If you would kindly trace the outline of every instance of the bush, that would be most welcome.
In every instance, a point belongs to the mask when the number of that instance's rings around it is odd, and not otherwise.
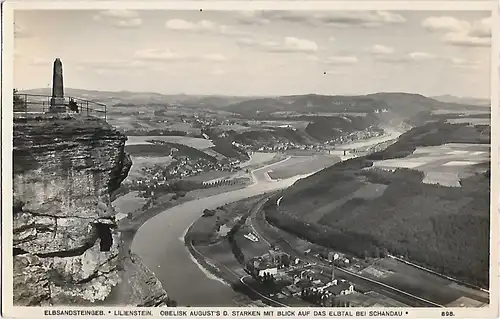
[[[205,217],[209,217],[214,216],[216,211],[214,210],[206,209],[203,211],[203,215],[201,216]]]

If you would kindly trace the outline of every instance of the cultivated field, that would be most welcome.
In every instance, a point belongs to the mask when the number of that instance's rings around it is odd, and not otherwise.
[[[376,161],[374,167],[391,170],[399,168],[406,168],[418,170],[425,172],[424,183],[438,183],[444,186],[460,187],[459,179],[470,176],[479,171],[484,171],[477,164],[485,163],[490,160],[490,145],[484,144],[467,144],[451,143],[438,146],[418,147],[413,154],[405,158]]]
[[[343,301],[348,301],[352,305],[358,307],[407,307],[407,305],[398,301],[378,293],[373,291],[364,294],[360,293],[356,293],[340,296],[336,298]]]
[[[277,120],[273,121],[248,121],[247,123],[252,127],[256,128],[265,127],[270,127],[268,126],[275,127],[287,127],[299,129],[305,129],[309,123],[308,121],[290,121],[280,120]]]
[[[489,125],[492,123],[491,122],[490,118],[483,118],[465,117],[462,117],[458,118],[448,119],[447,122],[450,123],[454,124],[461,123],[468,123],[472,125]]]
[[[433,111],[431,113],[436,115],[457,114],[471,115],[480,114],[491,114],[491,110],[489,108],[483,107],[485,108],[469,109],[441,109]]]
[[[364,276],[376,280],[391,286],[421,297],[428,300],[444,305],[451,303],[462,297],[466,297],[475,300],[479,303],[486,303],[489,299],[480,297],[475,294],[462,289],[457,289],[457,284],[452,285],[451,281],[437,276],[390,258],[385,258],[380,260],[373,265],[360,272]],[[377,276],[377,272],[385,274],[382,276]]]
[[[166,142],[182,144],[187,146],[202,150],[214,146],[211,140],[204,139],[200,138],[187,137],[181,136],[128,136],[128,139],[126,143],[127,147],[129,145],[150,144],[148,141],[155,140],[165,141]]]

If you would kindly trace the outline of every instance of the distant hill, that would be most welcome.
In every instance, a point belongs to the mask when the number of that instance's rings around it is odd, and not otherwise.
[[[372,112],[378,109],[388,109],[401,116],[406,117],[412,116],[420,112],[441,109],[475,107],[479,105],[489,105],[489,101],[469,98],[458,98],[447,95],[431,98],[419,94],[399,93],[380,93],[356,96],[328,95],[309,94],[272,97],[240,96],[209,95],[165,94],[151,92],[105,91],[65,88],[65,95],[105,103],[110,106],[118,104],[124,106],[173,104],[185,107],[201,107],[213,109],[222,108],[227,111],[251,117],[262,116],[267,116],[272,113],[281,112],[298,112],[303,113],[308,112],[312,113],[317,112]],[[20,91],[20,93],[50,95],[51,88],[41,88]]]
[[[196,107],[219,108],[246,100],[256,98],[254,97],[226,96],[213,95],[215,96],[199,95],[194,95],[180,94],[170,95],[151,92],[112,91],[105,91],[65,88],[65,95],[78,98],[90,100],[97,102],[105,103],[111,106],[118,104],[124,106],[138,106],[156,104],[173,104],[188,107]],[[40,88],[38,89],[33,89],[20,91],[20,93],[31,94],[51,95],[51,88]]]
[[[274,225],[312,242],[343,251],[362,257],[368,253],[372,255],[384,250],[394,254],[406,256],[411,260],[450,275],[461,278],[471,283],[488,287],[490,181],[489,172],[462,179],[462,187],[446,187],[423,183],[423,173],[415,170],[401,169],[394,172],[363,169],[373,166],[373,160],[407,157],[419,146],[439,145],[450,142],[463,143],[490,143],[490,138],[486,127],[472,127],[465,124],[447,124],[443,122],[433,122],[413,129],[401,135],[397,142],[385,150],[363,157],[339,163],[301,180],[282,192],[283,198],[278,209],[274,200],[266,209],[266,218]]]
[[[472,98],[468,97],[458,97],[450,95],[442,95],[438,96],[433,96],[432,98],[438,101],[448,103],[453,103],[471,105],[475,105],[480,106],[489,107],[491,103],[489,99]]]
[[[305,113],[324,112],[328,113],[363,112],[371,113],[377,110],[387,110],[405,118],[411,117],[421,112],[429,112],[434,110],[456,108],[466,108],[470,105],[462,105],[451,102],[442,102],[418,94],[400,93],[377,93],[368,95],[354,96],[341,96],[319,95],[314,94],[302,95],[285,96],[273,98],[269,97],[243,101],[226,107],[225,110],[243,115],[249,117],[262,117],[279,112],[284,114],[296,112]]]

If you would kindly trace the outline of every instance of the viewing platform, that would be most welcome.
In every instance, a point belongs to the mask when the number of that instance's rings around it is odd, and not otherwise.
[[[51,104],[52,96],[48,95],[29,94],[19,93],[14,93],[14,118],[20,118],[24,117],[27,118],[36,115],[46,114],[50,115],[63,114],[70,114],[91,117],[96,117],[107,121],[107,105],[102,103],[73,97],[62,97],[58,104],[58,108],[55,112]]]
[[[69,96],[64,96],[63,71],[62,63],[60,59],[56,58],[53,65],[52,88],[52,95],[44,95],[20,93],[14,89],[13,103],[14,117],[16,119],[40,118],[42,114],[48,114],[48,116],[57,116],[59,118],[63,118],[70,114],[74,117],[80,116],[98,118],[107,121],[107,107],[105,104],[92,101]]]

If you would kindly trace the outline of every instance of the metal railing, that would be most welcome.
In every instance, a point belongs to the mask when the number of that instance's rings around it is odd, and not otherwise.
[[[14,113],[25,113],[26,116],[29,113],[50,113],[51,109],[51,102],[52,96],[34,94],[14,93]],[[64,97],[64,102],[56,106],[65,108],[64,112],[67,113],[80,114],[86,116],[91,116],[101,118],[107,121],[107,108],[106,104],[88,100],[72,97]]]

